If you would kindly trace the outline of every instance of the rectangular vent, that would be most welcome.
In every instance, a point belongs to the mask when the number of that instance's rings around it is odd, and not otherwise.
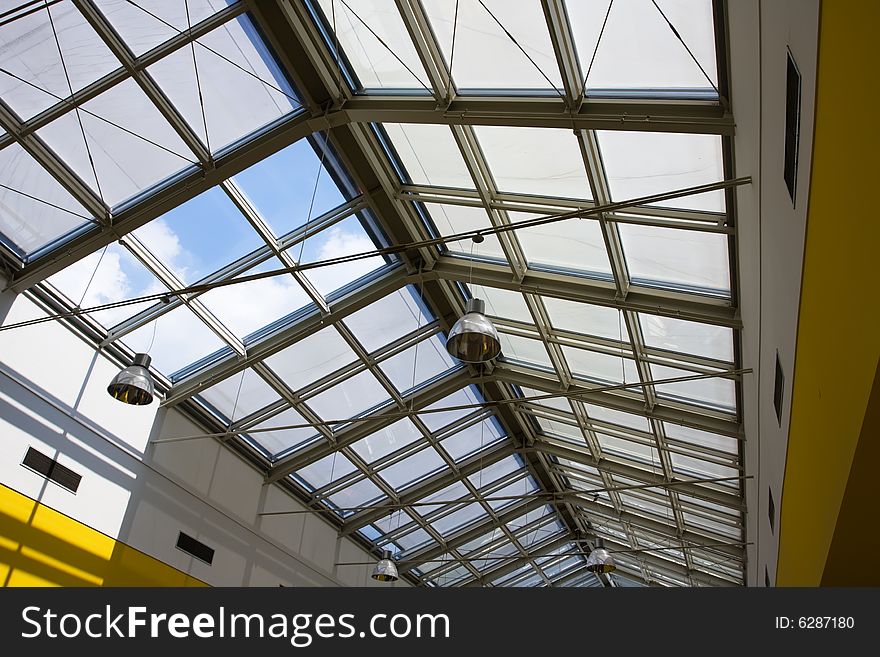
[[[798,162],[798,152],[799,130],[801,83],[800,75],[794,62],[790,52],[787,59],[786,94],[785,126],[784,161],[784,179],[793,203],[795,202],[797,166]]]
[[[772,489],[768,488],[768,514],[771,532],[775,532],[775,504]]]
[[[781,428],[784,390],[784,375],[781,364],[778,351],[777,350],[776,356],[773,401],[778,424]]]
[[[82,476],[62,465],[50,457],[31,447],[29,447],[21,465],[27,468],[66,489],[73,493],[77,492]]]
[[[211,566],[214,556],[215,550],[194,538],[180,531],[176,547],[181,550],[202,561]]]

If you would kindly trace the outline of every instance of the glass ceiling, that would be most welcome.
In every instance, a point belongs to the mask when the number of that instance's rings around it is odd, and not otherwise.
[[[168,297],[96,311],[87,319],[115,349],[149,353],[163,386],[182,408],[197,404],[281,482],[374,550],[391,549],[412,581],[427,585],[562,586],[703,585],[744,581],[739,382],[738,329],[715,310],[736,304],[734,225],[722,190],[612,211],[435,246],[421,264],[411,254],[372,256],[299,271],[296,266],[363,253],[398,242],[387,235],[448,236],[724,180],[731,142],[694,124],[694,131],[534,126],[527,117],[470,123],[449,113],[422,120],[379,112],[356,129],[371,147],[369,171],[322,131],[296,141],[271,132],[300,119],[317,103],[292,88],[299,71],[287,71],[262,35],[273,30],[296,40],[292,26],[267,26],[232,0],[94,0],[77,4],[64,0],[31,10],[10,8],[0,34],[0,244],[8,261],[25,270],[161,199],[163,209],[105,246],[71,258],[39,287],[67,306],[84,308],[168,292]],[[440,105],[475,98],[554,103],[551,115],[607,98],[690,107],[717,104],[719,62],[711,0],[565,2],[562,22],[548,15],[537,0],[414,0],[404,15],[393,0],[306,0],[302,21],[324,51],[309,54],[339,74],[343,99],[387,97],[404,107],[432,95]],[[501,337],[502,354],[489,377],[454,361],[445,350],[445,331],[471,295],[483,299]],[[260,153],[183,201],[174,185],[250,148]],[[587,551],[597,536],[617,552],[618,572],[602,579],[584,570]],[[185,294],[171,291],[284,269],[277,275]],[[377,192],[394,196],[394,213],[375,201]],[[440,272],[437,278],[412,276],[427,263]],[[381,192],[361,186],[378,176]],[[563,504],[547,493],[577,498]]]

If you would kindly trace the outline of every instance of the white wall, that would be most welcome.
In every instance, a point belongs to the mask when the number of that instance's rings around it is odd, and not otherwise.
[[[211,438],[151,445],[150,439],[195,434],[204,432],[176,409],[159,409],[158,402],[146,407],[125,406],[106,394],[106,386],[119,368],[58,321],[0,333],[0,482],[94,528],[210,584],[232,586],[387,586],[369,578],[370,566],[334,567],[337,562],[370,561],[374,558],[347,538],[339,538],[333,526],[315,514],[260,517],[259,512],[304,508],[279,486],[265,486],[261,474],[231,450]],[[19,465],[29,445],[55,458],[84,477],[75,495]],[[40,308],[24,297],[0,293],[0,322],[7,324],[44,315]],[[180,530],[216,549],[213,564],[208,566],[174,547]]]
[[[744,379],[745,472],[755,477],[746,483],[747,523],[748,557],[747,584],[763,586],[766,566],[771,584],[775,581],[780,509],[787,443],[811,163],[818,34],[819,0],[732,0],[728,3],[731,59],[731,100],[736,125],[735,150],[735,176],[752,175],[753,183],[737,190],[739,275],[743,324],[743,364],[757,371]],[[784,133],[787,50],[791,52],[801,74],[801,117],[796,198],[793,204],[783,178]],[[785,379],[782,421],[779,425],[773,403],[776,354],[777,350]],[[771,531],[768,513],[768,489],[772,490],[777,514],[775,531]]]

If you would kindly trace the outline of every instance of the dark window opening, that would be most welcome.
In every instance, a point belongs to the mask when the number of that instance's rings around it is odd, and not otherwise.
[[[784,179],[793,203],[795,202],[799,132],[801,79],[800,75],[790,53],[787,59],[785,127],[784,160]]]
[[[210,565],[212,564],[215,550],[194,538],[180,531],[176,546],[177,548]]]
[[[772,489],[768,489],[768,514],[771,531],[774,532],[775,530],[775,504],[773,496]]]
[[[784,376],[778,352],[776,354],[775,374],[773,400],[776,415],[779,426],[781,427],[782,419],[782,413],[784,389]]]

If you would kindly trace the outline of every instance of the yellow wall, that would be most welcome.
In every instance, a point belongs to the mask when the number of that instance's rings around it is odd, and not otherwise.
[[[89,527],[34,500],[0,484],[0,582],[5,586],[207,586],[203,582]]]
[[[880,354],[880,296],[878,292],[880,225],[875,202],[867,202],[877,188],[877,153],[875,64],[876,60],[876,27],[880,22],[880,3],[867,0],[835,0],[822,2],[821,11],[814,147],[788,449],[781,510],[777,585],[819,586],[840,510]],[[876,517],[875,499],[864,499],[866,519]]]

